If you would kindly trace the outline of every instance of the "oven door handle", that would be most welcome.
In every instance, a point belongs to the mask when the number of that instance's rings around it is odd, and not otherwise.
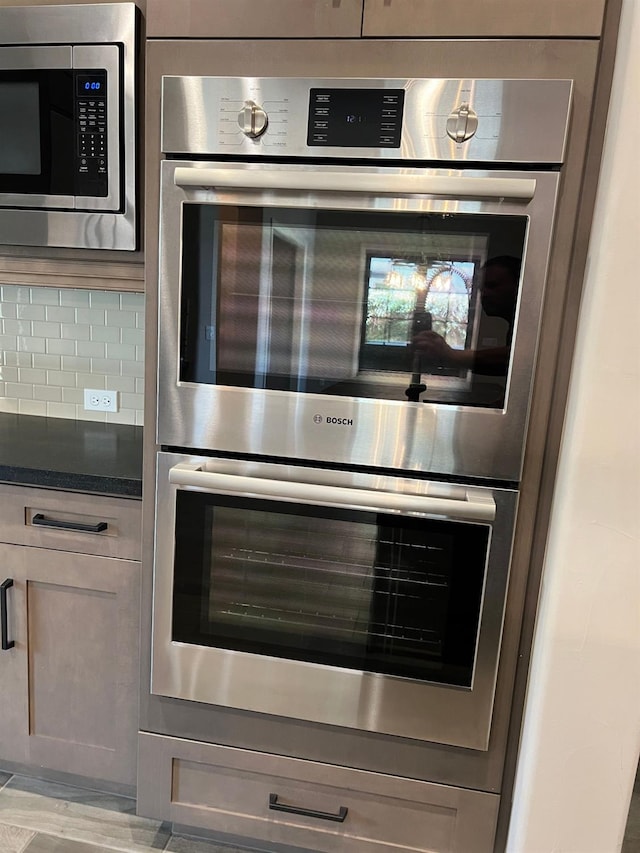
[[[495,519],[496,508],[494,500],[486,490],[468,488],[464,490],[464,499],[390,492],[261,478],[216,472],[202,471],[198,465],[181,463],[172,467],[169,472],[169,482],[179,487],[189,487],[213,493],[253,498],[257,497],[281,501],[332,507],[354,510],[416,515],[455,520],[489,523]]]
[[[387,175],[383,173],[333,172],[318,172],[285,170],[265,170],[176,167],[174,174],[174,182],[176,186],[212,189],[247,189],[276,191],[347,192],[371,195],[413,196],[418,195],[439,196],[451,199],[474,198],[490,198],[530,200],[535,196],[536,180],[524,178],[466,177],[456,176],[445,177],[406,175]]]

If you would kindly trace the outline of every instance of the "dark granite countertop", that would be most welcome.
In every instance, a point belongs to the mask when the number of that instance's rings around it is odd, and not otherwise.
[[[142,494],[142,427],[0,413],[0,481],[17,484],[139,498]]]

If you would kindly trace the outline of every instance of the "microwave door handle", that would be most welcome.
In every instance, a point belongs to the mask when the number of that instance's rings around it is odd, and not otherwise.
[[[213,493],[261,498],[354,510],[433,516],[453,520],[489,523],[495,519],[496,507],[493,498],[484,491],[465,489],[465,500],[443,497],[386,492],[364,489],[259,478],[216,472],[202,471],[197,465],[179,464],[169,470],[169,482],[177,486],[190,487]]]
[[[334,192],[360,193],[372,196],[387,194],[395,197],[420,195],[437,196],[452,199],[477,198],[491,198],[530,200],[535,196],[536,180],[525,178],[475,177],[450,176],[440,177],[421,175],[345,172],[322,172],[287,170],[255,170],[236,168],[221,169],[217,168],[176,167],[174,174],[174,185],[185,188],[263,190],[267,191]]]

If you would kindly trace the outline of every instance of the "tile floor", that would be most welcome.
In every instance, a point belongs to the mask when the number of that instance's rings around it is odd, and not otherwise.
[[[9,774],[0,771],[0,853],[107,853],[114,850],[123,853],[155,853],[160,850],[169,853],[250,853],[235,847],[231,847],[172,834],[168,824],[136,816],[134,799]]]

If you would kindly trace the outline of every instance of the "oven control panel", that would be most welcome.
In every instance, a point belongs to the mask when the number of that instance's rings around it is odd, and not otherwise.
[[[323,146],[354,148],[400,148],[405,90],[401,89],[390,90],[382,89],[311,88],[310,90],[307,141],[308,147]]]
[[[190,77],[168,76],[163,78],[162,151],[169,155],[216,156],[357,158],[447,162],[559,164],[563,162],[572,93],[571,80],[437,79],[353,79]]]

